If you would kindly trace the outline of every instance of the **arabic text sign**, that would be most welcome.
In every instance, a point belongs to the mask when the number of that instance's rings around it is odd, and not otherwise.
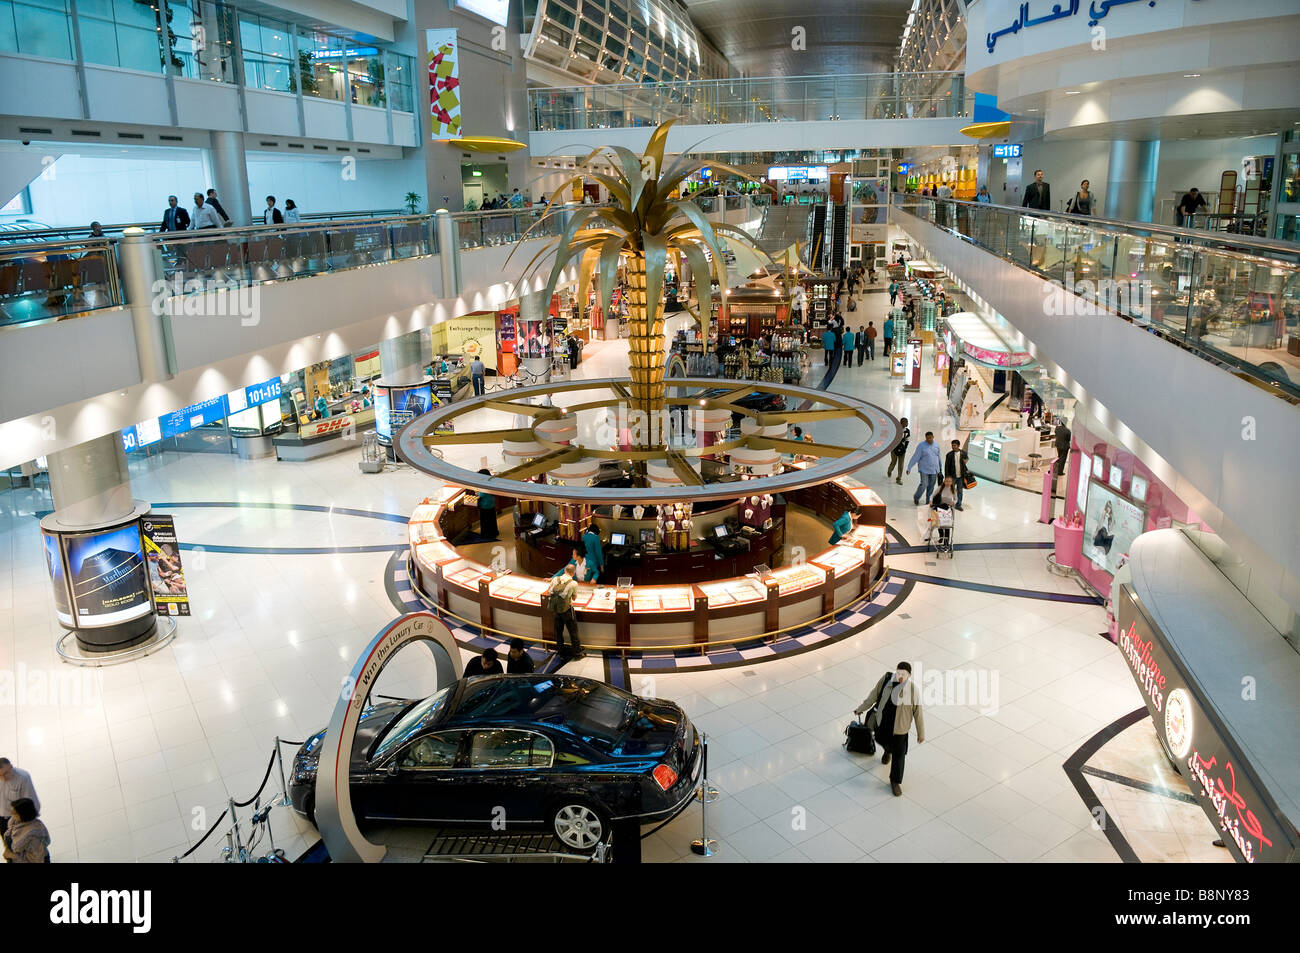
[[[1148,7],[1155,7],[1158,0],[1091,0],[1087,7],[1083,7],[1083,0],[1068,0],[1067,4],[1053,3],[1047,13],[1031,18],[1030,2],[1021,3],[1016,10],[1016,18],[1007,27],[986,33],[986,44],[988,52],[992,54],[999,38],[1006,35],[1018,35],[1022,30],[1042,25],[1057,20],[1073,17],[1083,11],[1089,16],[1085,23],[1089,29],[1095,27],[1116,7],[1134,3],[1143,3]],[[1042,0],[1034,0],[1033,6],[1040,11],[1048,5]]]

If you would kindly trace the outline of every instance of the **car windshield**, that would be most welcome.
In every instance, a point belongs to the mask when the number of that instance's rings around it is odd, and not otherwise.
[[[451,685],[421,701],[417,702],[389,727],[383,738],[382,742],[375,750],[374,760],[381,759],[415,735],[438,718],[449,695]]]
[[[463,700],[456,710],[456,717],[520,717],[563,725],[579,735],[614,740],[620,736],[636,711],[635,697],[598,682],[555,677],[537,680],[503,680],[491,682]]]

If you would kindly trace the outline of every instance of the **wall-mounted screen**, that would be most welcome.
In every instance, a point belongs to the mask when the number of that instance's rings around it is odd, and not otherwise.
[[[828,166],[787,166],[785,167],[770,167],[767,175],[768,181],[779,181],[793,183],[812,183],[829,181]]]

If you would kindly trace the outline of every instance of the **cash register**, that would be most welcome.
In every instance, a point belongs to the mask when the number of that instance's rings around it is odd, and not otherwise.
[[[729,526],[723,524],[713,527],[713,536],[707,536],[703,539],[722,555],[731,556],[749,549],[750,545],[748,540],[739,535],[733,534]]]
[[[614,560],[624,560],[639,557],[640,553],[639,545],[629,543],[627,533],[611,533],[609,543],[605,551],[607,556]]]
[[[531,522],[521,531],[521,535],[530,540],[546,535],[548,530],[547,525],[547,521],[545,513],[540,512],[533,515]]]

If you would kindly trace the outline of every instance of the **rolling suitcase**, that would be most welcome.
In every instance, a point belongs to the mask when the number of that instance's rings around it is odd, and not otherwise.
[[[844,747],[850,752],[874,755],[876,751],[876,743],[866,723],[855,720],[846,727]]]

